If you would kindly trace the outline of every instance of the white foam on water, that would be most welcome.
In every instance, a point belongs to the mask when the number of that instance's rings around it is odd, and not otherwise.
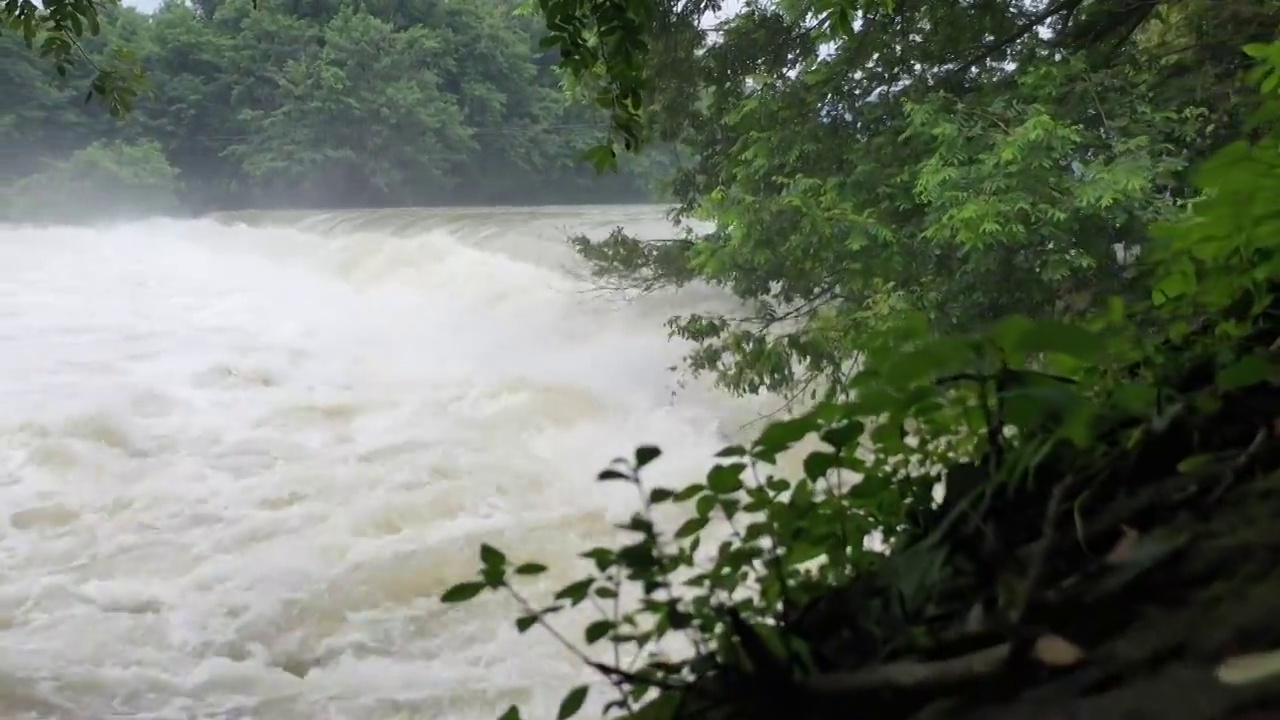
[[[576,579],[575,554],[612,536],[610,525],[633,510],[630,489],[592,482],[600,467],[643,442],[666,450],[652,471],[674,485],[703,474],[734,404],[703,391],[672,402],[669,370],[687,349],[668,340],[660,313],[602,302],[553,264],[467,243],[466,228],[332,232],[199,221],[154,220],[99,228],[0,228],[0,716],[7,718],[307,718],[489,720],[513,701],[550,716],[564,689],[593,677],[545,633],[516,634],[513,604],[497,596],[446,608],[434,598],[475,571],[477,543],[485,540],[553,566],[552,586]],[[591,617],[574,617],[565,628],[574,637]],[[519,221],[503,232],[519,240]]]

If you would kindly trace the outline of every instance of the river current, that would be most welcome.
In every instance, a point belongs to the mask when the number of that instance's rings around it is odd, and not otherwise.
[[[607,461],[647,442],[665,449],[652,473],[673,486],[699,478],[716,450],[758,409],[756,402],[731,400],[672,371],[688,348],[670,340],[662,321],[673,312],[726,303],[712,291],[692,289],[628,302],[591,290],[563,239],[570,232],[602,236],[617,224],[641,235],[671,236],[660,207],[619,207],[256,214],[189,220],[156,219],[108,227],[0,227],[0,718],[186,718],[491,720],[511,702],[550,717],[565,688],[594,678],[545,633],[517,634],[512,604],[499,597],[443,607],[438,593],[475,572],[477,544],[486,540],[552,566],[547,588],[577,578],[576,554],[614,536],[610,526],[634,510],[634,492],[593,481]],[[590,616],[565,617],[564,632],[576,636]]]

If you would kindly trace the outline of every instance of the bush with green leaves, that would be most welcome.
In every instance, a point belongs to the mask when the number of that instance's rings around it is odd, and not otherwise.
[[[609,706],[642,718],[670,718],[690,695],[678,690],[703,686],[732,670],[760,673],[761,654],[746,646],[748,636],[760,640],[796,674],[816,673],[813,650],[787,629],[796,611],[865,578],[892,588],[887,601],[858,608],[858,621],[886,654],[921,630],[922,619],[945,603],[943,586],[965,571],[945,546],[946,529],[967,506],[990,504],[997,496],[1040,488],[1049,459],[1068,468],[1067,479],[1055,481],[1046,517],[1054,513],[1071,476],[1099,476],[1178,413],[1212,412],[1227,394],[1280,380],[1275,356],[1240,343],[1274,312],[1280,265],[1280,137],[1271,125],[1280,114],[1280,43],[1245,48],[1262,63],[1253,75],[1267,101],[1253,119],[1256,140],[1232,142],[1200,166],[1194,180],[1203,198],[1182,215],[1153,226],[1154,240],[1138,265],[1150,299],[1113,297],[1101,310],[1067,323],[1010,315],[978,332],[935,336],[925,319],[897,326],[869,345],[863,370],[850,380],[853,400],[826,403],[768,427],[749,445],[725,448],[703,481],[681,488],[652,487],[643,472],[661,453],[648,445],[601,473],[598,480],[634,486],[642,508],[620,528],[627,540],[583,552],[595,571],[560,589],[545,608],[530,602],[520,578],[540,575],[548,568],[535,562],[512,564],[500,549],[482,545],[478,577],[453,586],[441,598],[446,603],[464,602],[484,592],[510,592],[524,607],[518,629],[547,628],[618,690]],[[615,663],[602,663],[555,631],[556,614],[592,602],[603,614],[585,628],[584,646],[613,644]],[[776,473],[777,458],[807,440],[819,445],[805,456],[800,478]],[[999,598],[1016,619],[1036,583],[1034,569],[1023,587]],[[1185,390],[1170,381],[1196,367],[1209,368],[1207,390]],[[583,708],[589,688],[580,685],[565,695],[558,717],[563,720]],[[1178,469],[1216,468],[1222,459],[1187,450]],[[939,516],[930,491],[941,475],[948,477],[946,515]],[[689,650],[677,658],[648,651],[680,636]],[[675,528],[668,527],[662,509],[675,510]],[[976,468],[962,488],[959,470]],[[510,707],[503,720],[519,718],[519,709]]]
[[[1187,170],[1228,138],[1238,136],[1251,99],[1239,90],[1238,75],[1249,59],[1238,49],[1280,24],[1280,7],[1256,0],[1163,0],[1135,5],[1127,0],[956,3],[951,1],[803,0],[748,4],[742,12],[698,25],[698,14],[720,8],[716,1],[588,0],[542,4],[561,50],[576,50],[564,65],[600,89],[598,99],[613,108],[624,145],[636,134],[678,141],[695,159],[672,180],[680,214],[714,220],[715,231],[655,247],[621,236],[583,254],[606,284],[677,285],[696,280],[719,286],[743,300],[739,313],[688,313],[671,318],[672,333],[695,344],[689,363],[733,391],[840,392],[864,338],[894,323],[902,312],[924,312],[937,334],[972,331],[1010,313],[1060,320],[1097,309],[1113,294],[1140,295],[1129,260],[1148,243],[1151,224],[1178,216],[1195,195]],[[644,35],[633,38],[634,26],[603,22],[618,13],[636,13]],[[612,48],[602,61],[597,47]]]
[[[94,222],[121,220],[173,213],[180,207],[178,200],[180,181],[176,170],[169,165],[160,146],[153,142],[133,144],[117,142],[97,142],[58,162],[48,163],[43,171],[20,180],[8,189],[2,209],[4,219],[20,222]],[[74,206],[58,202],[51,202],[49,198],[75,198]]]

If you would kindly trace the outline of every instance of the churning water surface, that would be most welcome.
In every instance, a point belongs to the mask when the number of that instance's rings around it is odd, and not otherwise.
[[[652,472],[672,486],[698,478],[724,440],[754,409],[696,386],[672,396],[679,378],[669,370],[687,349],[668,340],[662,321],[671,312],[723,301],[705,291],[624,304],[585,290],[562,240],[568,231],[601,235],[617,224],[655,236],[672,233],[657,207],[244,215],[192,221],[153,220],[104,228],[0,227],[0,718],[186,718],[490,720],[513,701],[549,717],[565,688],[593,678],[545,633],[516,634],[512,604],[498,597],[446,608],[435,599],[444,588],[472,575],[481,540],[553,566],[548,587],[577,578],[576,553],[612,537],[610,525],[633,510],[633,492],[592,482],[597,470],[639,443],[659,443],[666,452]],[[573,615],[563,627],[573,637],[593,617]]]

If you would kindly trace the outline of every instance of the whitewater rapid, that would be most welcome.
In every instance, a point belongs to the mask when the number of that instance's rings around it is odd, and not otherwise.
[[[673,367],[687,349],[668,340],[662,321],[671,309],[706,302],[709,296],[662,298],[627,305],[599,297],[564,269],[563,229],[597,232],[632,221],[658,233],[662,215],[650,208],[545,211],[478,210],[449,217],[417,212],[148,221],[105,228],[0,228],[0,718],[185,718],[490,720],[511,702],[523,703],[532,717],[551,716],[563,690],[593,677],[544,633],[516,634],[513,606],[497,597],[445,608],[435,597],[474,571],[477,543],[489,541],[553,566],[552,586],[576,579],[575,554],[612,536],[609,525],[633,509],[633,492],[592,482],[599,468],[640,443],[658,443],[666,452],[652,471],[671,486],[694,480],[750,408],[695,385],[680,392]],[[576,637],[588,618],[569,618],[565,631]]]

